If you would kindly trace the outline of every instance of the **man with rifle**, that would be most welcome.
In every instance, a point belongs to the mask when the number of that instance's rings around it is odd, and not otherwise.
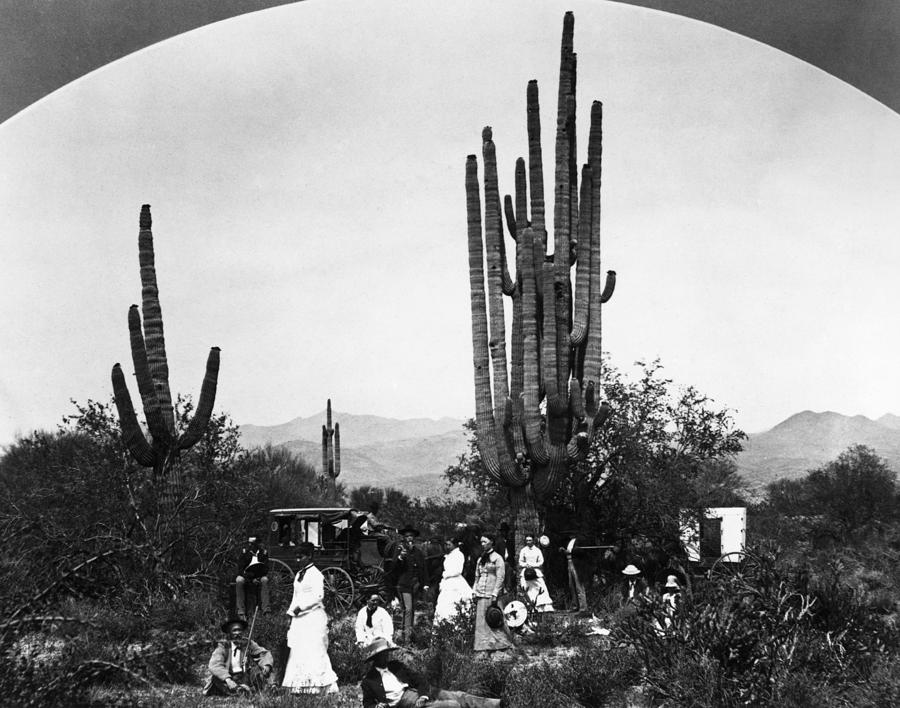
[[[238,692],[249,692],[262,689],[270,681],[274,664],[271,652],[251,640],[249,635],[245,638],[244,633],[247,629],[247,621],[238,618],[225,622],[221,627],[227,638],[218,642],[209,661],[210,674],[203,688],[203,695],[232,695]]]

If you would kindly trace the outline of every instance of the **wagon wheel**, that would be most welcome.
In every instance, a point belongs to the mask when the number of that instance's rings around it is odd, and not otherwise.
[[[268,572],[269,582],[270,608],[275,615],[282,615],[288,611],[293,594],[293,582],[295,574],[289,565],[283,561],[276,559],[270,559]]]
[[[741,551],[725,553],[717,559],[710,568],[708,575],[710,579],[735,579],[755,576],[760,568],[760,560],[752,554]]]
[[[336,618],[344,615],[352,607],[355,594],[353,581],[346,571],[338,567],[329,567],[322,570],[324,590],[324,605],[329,617]]]
[[[385,574],[382,568],[375,566],[366,566],[355,574],[356,594],[357,605],[363,603],[367,600],[369,596],[375,593],[381,595],[385,602],[389,602],[391,598],[390,590],[386,582]]]

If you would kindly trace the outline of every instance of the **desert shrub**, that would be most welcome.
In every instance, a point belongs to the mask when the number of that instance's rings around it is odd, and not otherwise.
[[[417,657],[418,665],[424,667],[426,675],[433,684],[449,690],[461,690],[489,697],[500,697],[509,669],[509,661],[486,660],[474,654],[475,604],[461,608],[452,620],[440,623],[430,631],[430,643]]]
[[[839,705],[843,691],[863,681],[878,656],[894,650],[895,643],[886,625],[854,589],[841,583],[839,575],[812,573],[808,567],[781,564],[773,555],[762,554],[757,565],[736,576],[713,578],[679,609],[669,629],[663,631],[664,607],[658,599],[649,599],[634,616],[617,629],[617,635],[637,649],[646,670],[646,682],[653,698],[676,705],[720,706],[770,704],[803,706],[806,688],[814,685],[824,698],[816,705]]]
[[[366,671],[366,665],[361,650],[357,647],[354,624],[356,619],[352,614],[343,618],[331,622],[329,628],[329,647],[328,651],[333,670],[337,673],[339,683],[358,683]]]
[[[513,708],[523,708],[540,705],[608,706],[623,696],[628,689],[640,681],[641,671],[640,661],[635,653],[627,649],[603,651],[594,646],[585,645],[549,658],[540,659],[537,663],[523,665],[513,670],[507,678],[503,694],[506,704]]]

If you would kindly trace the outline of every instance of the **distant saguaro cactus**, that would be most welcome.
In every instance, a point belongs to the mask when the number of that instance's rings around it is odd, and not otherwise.
[[[340,432],[339,423],[335,423],[332,428],[332,415],[331,400],[327,399],[326,424],[322,426],[322,440],[323,474],[334,481],[340,474]]]
[[[148,441],[138,421],[121,366],[117,362],[112,369],[113,391],[124,441],[132,455],[141,466],[152,467],[161,507],[172,512],[180,486],[180,478],[173,466],[180,451],[190,448],[200,440],[210,420],[215,398],[220,358],[219,347],[211,347],[196,411],[186,430],[179,435],[176,430],[174,411],[168,378],[168,368],[155,267],[150,205],[143,205],[140,213],[138,238],[140,273],[142,289],[143,332],[137,304],[131,306],[128,315],[131,350],[137,383],[150,437]]]
[[[601,404],[601,304],[610,300],[615,286],[615,273],[610,271],[603,287],[600,254],[600,212],[602,103],[592,104],[587,155],[579,190],[576,157],[575,109],[576,57],[573,51],[574,16],[568,11],[564,17],[557,107],[553,255],[547,253],[538,89],[534,79],[527,85],[526,106],[529,164],[519,157],[515,172],[515,201],[508,195],[500,206],[496,153],[490,126],[481,132],[484,167],[484,232],[482,228],[480,189],[476,155],[467,156],[466,185],[477,443],[482,462],[493,479],[509,488],[517,523],[517,545],[524,533],[535,531],[536,505],[554,493],[568,464],[583,461],[595,430],[608,415],[608,404]],[[503,230],[503,210],[511,237],[515,242],[516,281],[509,276]],[[506,330],[503,294],[512,298],[511,352],[507,369]],[[573,295],[571,267],[577,266]],[[545,406],[546,420],[541,417],[542,402]]]

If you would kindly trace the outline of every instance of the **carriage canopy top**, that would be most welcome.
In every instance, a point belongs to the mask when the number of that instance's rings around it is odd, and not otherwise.
[[[320,520],[326,523],[334,523],[341,520],[352,520],[365,515],[355,508],[341,507],[311,507],[309,508],[284,508],[274,509],[269,512],[271,516],[288,516],[301,519]]]

